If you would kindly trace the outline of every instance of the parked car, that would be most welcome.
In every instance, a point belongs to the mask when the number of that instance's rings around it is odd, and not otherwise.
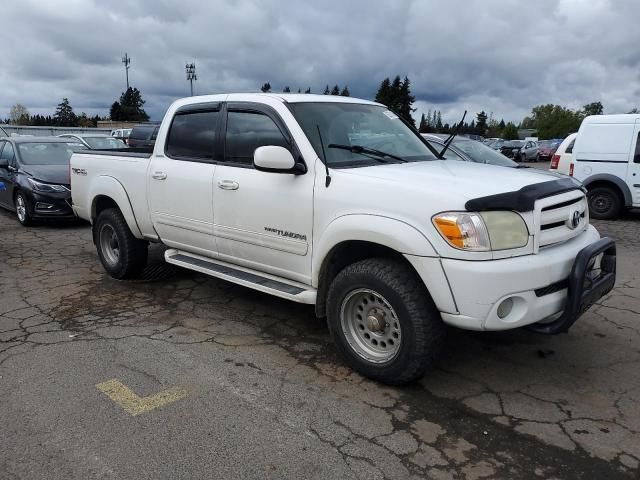
[[[538,142],[539,151],[538,152],[538,156],[537,161],[550,161],[555,153],[560,143],[554,140],[547,140]]]
[[[511,158],[518,162],[537,161],[539,148],[537,142],[530,140],[525,141],[523,140],[513,140],[511,141],[505,141],[500,150],[501,153],[509,158]]]
[[[111,135],[113,137],[117,138],[121,140],[126,144],[128,143],[128,140],[132,130],[131,128],[124,128],[120,129],[116,129],[112,130]]]
[[[445,154],[446,159],[451,160],[465,161],[502,166],[517,168],[519,164],[492,149],[488,146],[480,142],[462,137],[455,137]],[[442,151],[445,145],[445,139],[431,134],[424,134],[425,139],[439,151]]]
[[[114,150],[126,148],[128,146],[121,140],[107,135],[85,134],[63,134],[58,136],[60,138],[66,138],[81,143],[91,150]]]
[[[584,119],[578,132],[573,150],[574,160],[570,167],[570,174],[583,183],[588,190],[589,209],[593,218],[602,219],[613,219],[625,208],[640,207],[640,114],[625,114],[623,115],[605,115],[589,116]]]
[[[573,155],[573,149],[577,133],[572,133],[564,139],[557,149],[551,160],[550,167],[550,171],[555,171],[567,175],[573,174],[570,171],[570,167],[573,163],[574,156]]]
[[[136,149],[152,151],[159,131],[159,125],[155,124],[145,124],[141,125],[138,125],[133,128],[128,139],[128,146]]]
[[[164,253],[166,262],[293,301],[314,305],[318,316],[326,319],[338,350],[357,372],[380,381],[399,385],[417,379],[430,366],[443,343],[445,324],[473,330],[504,330],[527,326],[543,333],[565,332],[589,305],[611,290],[615,281],[615,244],[589,224],[585,194],[577,181],[532,169],[515,169],[443,160],[415,129],[383,105],[353,98],[320,95],[228,94],[181,99],[171,104],[161,125],[153,153],[80,152],[71,156],[73,207],[78,216],[91,222],[99,260],[113,278],[135,278],[146,264],[148,242],[161,242],[170,248]],[[600,270],[590,271],[597,257]]]
[[[71,198],[69,172],[69,159],[74,151],[85,149],[84,145],[65,139],[53,137],[8,137],[0,140],[0,207],[16,212],[18,222],[27,227],[33,220],[44,219],[69,219],[74,217],[71,205]]]

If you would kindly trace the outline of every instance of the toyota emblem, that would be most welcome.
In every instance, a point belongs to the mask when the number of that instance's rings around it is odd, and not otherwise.
[[[575,229],[579,226],[582,215],[579,211],[575,210],[570,216],[568,225],[570,229]]]

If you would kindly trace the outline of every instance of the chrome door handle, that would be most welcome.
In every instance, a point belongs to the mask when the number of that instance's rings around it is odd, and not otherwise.
[[[239,188],[239,183],[235,181],[229,180],[222,180],[218,182],[218,187],[224,190],[238,190]]]
[[[165,172],[157,171],[152,174],[152,178],[158,180],[164,180],[167,178],[167,174]]]

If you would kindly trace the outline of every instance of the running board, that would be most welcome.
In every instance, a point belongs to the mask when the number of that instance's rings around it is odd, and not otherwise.
[[[218,278],[279,297],[300,303],[315,304],[317,290],[303,284],[275,276],[212,259],[174,249],[170,249],[165,252],[165,262]]]

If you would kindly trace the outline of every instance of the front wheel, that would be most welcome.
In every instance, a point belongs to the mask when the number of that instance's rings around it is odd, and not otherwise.
[[[30,203],[28,199],[22,192],[18,192],[15,196],[14,201],[16,213],[17,218],[20,224],[24,226],[30,226],[33,222]]]
[[[134,237],[127,224],[121,212],[117,209],[106,209],[99,214],[94,226],[94,237],[99,257],[103,266],[110,276],[117,279],[125,279],[136,278],[142,271],[146,265],[148,250],[147,242]]]
[[[339,351],[351,367],[366,377],[388,384],[405,384],[420,378],[432,364],[441,348],[445,331],[440,315],[424,285],[410,267],[398,261],[383,258],[364,260],[351,265],[338,274],[331,285],[327,300],[328,323],[332,337]]]

